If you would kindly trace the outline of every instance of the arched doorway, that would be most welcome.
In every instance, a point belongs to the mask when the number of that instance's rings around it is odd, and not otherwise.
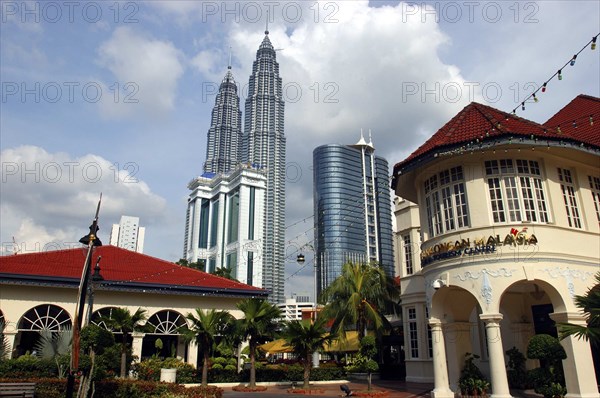
[[[35,307],[27,311],[21,318],[18,323],[18,332],[15,339],[15,343],[14,356],[17,357],[26,354],[27,352],[32,353],[36,344],[40,337],[40,332],[44,330],[54,332],[58,332],[72,327],[72,322],[70,316],[66,310],[58,306],[50,304],[43,304]]]
[[[441,329],[432,330],[432,337],[428,340],[432,340],[432,344],[439,343],[441,337],[435,333],[443,333],[443,343],[447,365],[447,374],[449,387],[453,391],[458,391],[458,383],[465,361],[467,354],[473,354],[476,358],[474,362],[489,379],[490,372],[489,365],[489,356],[485,324],[480,318],[482,311],[479,301],[472,292],[459,286],[451,285],[435,291],[431,299],[430,318],[438,321]],[[432,351],[432,356],[436,355]]]
[[[186,361],[187,359],[187,346],[184,342],[179,332],[179,328],[186,325],[185,317],[177,311],[171,310],[162,310],[149,317],[146,323],[147,331],[143,339],[142,348],[142,359],[153,356],[164,357],[179,357]],[[160,341],[161,348],[158,348],[157,341]]]

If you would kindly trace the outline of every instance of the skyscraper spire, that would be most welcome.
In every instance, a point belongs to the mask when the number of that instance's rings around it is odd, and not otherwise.
[[[242,137],[241,112],[239,105],[240,100],[237,91],[237,86],[231,71],[231,48],[230,46],[229,62],[226,74],[220,85],[219,91],[215,99],[215,105],[212,111],[211,124],[207,136],[207,144],[206,161],[204,165],[204,172],[215,173],[228,173],[240,162],[241,158]]]
[[[268,299],[274,303],[284,302],[284,265],[285,209],[285,175],[286,141],[284,134],[284,102],[282,98],[282,80],[279,75],[279,66],[276,60],[276,53],[268,37],[268,16],[267,18],[267,29],[263,40],[259,47],[249,80],[249,90],[245,105],[245,120],[244,131],[245,161],[265,167],[267,171],[267,182],[265,200],[265,215],[270,218],[264,222],[263,255],[263,287],[272,291]]]

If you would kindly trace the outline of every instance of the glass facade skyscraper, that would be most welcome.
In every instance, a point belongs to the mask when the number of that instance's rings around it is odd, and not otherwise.
[[[262,259],[263,259],[263,287],[271,291],[268,299],[273,303],[280,303],[284,301],[284,273],[285,269],[284,254],[285,224],[285,180],[286,138],[284,134],[284,102],[282,96],[282,80],[279,74],[279,65],[276,60],[276,52],[268,36],[269,31],[265,31],[265,36],[257,52],[248,86],[248,95],[245,104],[244,145],[244,161],[262,168],[266,168],[267,174],[266,192],[264,206],[266,218],[264,224]]]
[[[313,153],[314,186],[315,242],[315,257],[318,284],[317,288],[318,294],[340,275],[343,264],[349,261],[356,262],[370,262],[375,261],[381,265],[389,276],[394,276],[394,266],[391,199],[388,181],[388,162],[383,158],[375,156],[373,146],[362,138],[356,145],[343,145],[333,144],[317,147]]]

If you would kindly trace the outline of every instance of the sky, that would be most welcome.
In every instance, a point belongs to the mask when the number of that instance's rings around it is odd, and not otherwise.
[[[0,254],[22,253],[76,247],[78,239],[86,234],[102,192],[98,237],[108,244],[111,226],[123,215],[137,216],[146,230],[144,253],[173,262],[182,257],[188,182],[201,174],[206,155],[206,138],[218,85],[226,73],[230,51],[233,75],[240,88],[242,110],[253,61],[268,22],[269,37],[277,51],[284,92],[287,145],[286,220],[286,294],[312,294],[314,276],[311,249],[313,226],[312,151],[321,144],[353,144],[370,130],[377,155],[386,158],[391,167],[409,155],[471,101],[477,101],[543,123],[580,93],[600,97],[600,50],[583,49],[574,65],[563,68],[563,80],[552,79],[539,102],[527,101],[524,112],[519,104],[600,32],[600,1],[477,1],[414,2],[354,1],[133,1],[111,2],[49,1],[0,1],[0,142],[2,173],[0,196]],[[295,261],[299,249],[308,259],[302,267]]]

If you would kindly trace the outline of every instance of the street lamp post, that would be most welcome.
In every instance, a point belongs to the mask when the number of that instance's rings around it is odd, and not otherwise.
[[[102,195],[100,195],[100,199],[97,206],[95,217],[90,228],[90,232],[78,241],[87,246],[87,254],[84,264],[77,297],[73,326],[73,333],[72,340],[70,369],[67,378],[66,398],[73,398],[75,375],[79,366],[80,331],[81,329],[88,283],[91,265],[93,247],[102,245],[101,241],[97,238],[98,224],[98,219]]]
[[[314,323],[317,318],[318,303],[317,296],[318,292],[317,283],[318,283],[317,278],[317,264],[314,258],[315,253],[314,248],[309,244],[305,244],[300,250],[304,249],[303,248],[312,250],[313,252],[314,286],[314,298],[313,313],[311,317]],[[316,350],[313,354],[313,367],[318,368],[319,366],[319,354]],[[297,261],[299,265],[303,265],[306,261],[304,254],[301,253],[297,255]]]

